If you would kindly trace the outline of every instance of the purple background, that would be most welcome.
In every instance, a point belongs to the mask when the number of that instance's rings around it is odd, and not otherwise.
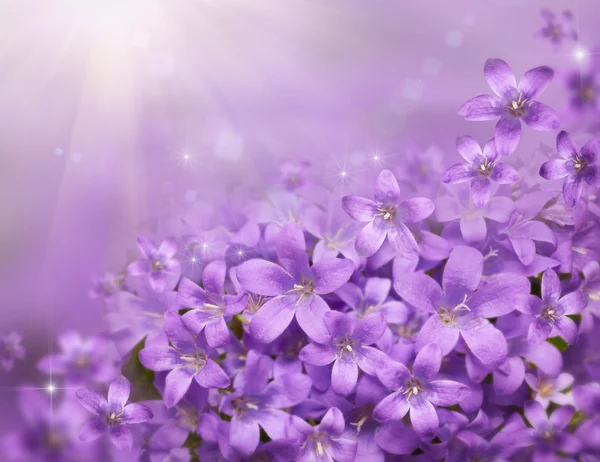
[[[595,0],[567,1],[499,0],[446,1],[294,1],[152,0],[136,1],[4,0],[0,2],[0,94],[1,186],[0,273],[3,313],[1,331],[22,330],[32,360],[45,353],[56,332],[70,326],[91,333],[102,329],[102,307],[87,297],[92,273],[121,268],[135,249],[135,236],[150,225],[153,219],[194,198],[210,201],[236,182],[259,184],[261,176],[275,173],[280,159],[309,159],[326,182],[337,183],[340,170],[380,169],[368,159],[377,151],[387,165],[402,162],[402,146],[411,138],[424,148],[435,142],[448,153],[448,164],[455,159],[455,135],[469,133],[483,142],[492,136],[493,123],[468,123],[455,114],[466,99],[489,90],[481,72],[487,57],[505,58],[517,75],[542,63],[560,70],[577,66],[572,42],[555,54],[549,44],[532,36],[544,24],[538,12],[544,6],[556,11],[571,7],[579,24],[580,45],[584,50],[596,45],[600,4]],[[525,131],[519,149],[526,152],[542,142],[553,146],[555,133]],[[540,100],[559,110],[567,104],[559,76]],[[43,380],[30,363],[19,366],[11,378],[0,376],[1,383]],[[357,189],[361,184],[338,183],[339,189]],[[1,393],[0,402],[12,401],[11,393]]]

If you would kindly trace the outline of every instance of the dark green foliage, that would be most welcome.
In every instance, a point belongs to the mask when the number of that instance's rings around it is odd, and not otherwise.
[[[130,359],[122,367],[122,374],[130,381],[132,389],[131,394],[130,401],[134,402],[152,400],[162,400],[161,396],[154,386],[154,372],[144,368],[139,359],[139,352],[144,348],[145,338],[137,344],[132,351]]]

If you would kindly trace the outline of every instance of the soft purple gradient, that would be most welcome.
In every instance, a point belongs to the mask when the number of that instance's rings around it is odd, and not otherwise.
[[[155,218],[194,196],[213,200],[238,182],[260,186],[262,175],[277,175],[277,160],[309,159],[340,195],[366,192],[373,182],[352,181],[352,172],[369,170],[360,177],[374,177],[380,169],[402,161],[404,145],[412,139],[424,148],[436,143],[447,152],[444,169],[458,158],[454,148],[456,134],[469,133],[481,142],[492,137],[491,125],[466,122],[455,113],[469,97],[488,91],[481,67],[490,56],[507,60],[517,75],[543,63],[559,70],[578,67],[572,43],[555,55],[548,43],[531,37],[542,24],[539,8],[574,9],[582,49],[594,47],[600,6],[593,0],[570,1],[486,0],[416,2],[409,7],[393,1],[209,1],[148,0],[128,8],[115,1],[48,1],[0,2],[0,92],[1,186],[0,276],[3,299],[3,330],[21,330],[31,358],[43,356],[57,331],[70,326],[91,334],[102,325],[102,307],[87,297],[92,273],[123,267],[135,254],[135,236],[150,229]],[[555,134],[524,131],[518,152],[529,153],[542,141],[552,147]],[[31,370],[32,364],[18,364],[11,378],[0,376],[0,385],[9,386],[25,378],[36,383],[45,380]],[[543,96],[543,102],[557,109],[566,107],[558,76]],[[13,400],[10,392],[0,392],[2,407]],[[340,170],[347,169],[349,181],[341,181]],[[381,163],[371,161],[375,151],[381,154]]]

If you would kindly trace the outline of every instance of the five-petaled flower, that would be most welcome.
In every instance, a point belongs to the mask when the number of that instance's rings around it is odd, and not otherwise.
[[[553,180],[565,178],[563,185],[563,196],[567,206],[572,207],[576,204],[582,194],[584,182],[591,186],[597,186],[600,177],[596,163],[598,155],[600,154],[600,138],[595,138],[590,140],[578,149],[575,143],[566,131],[561,131],[557,137],[557,150],[562,159],[555,159],[545,162],[540,169],[540,176],[548,180]]]
[[[442,353],[439,347],[433,343],[424,346],[417,355],[412,368],[412,372],[404,365],[395,361],[389,361],[376,373],[382,383],[394,391],[376,406],[373,412],[374,418],[381,422],[385,422],[402,419],[409,410],[412,426],[416,433],[423,437],[432,437],[438,432],[439,422],[435,406],[449,406],[457,403],[466,397],[470,392],[469,388],[465,385],[456,381],[437,379],[442,360]]]
[[[482,150],[479,144],[471,136],[462,136],[457,138],[456,145],[458,151],[466,162],[455,164],[444,172],[441,180],[446,183],[457,183],[470,182],[471,194],[474,204],[478,207],[483,207],[488,203],[491,193],[492,182],[500,184],[511,184],[519,180],[519,174],[515,168],[499,161],[500,156],[494,138],[487,142]]]
[[[572,292],[561,297],[561,285],[560,280],[556,272],[550,268],[543,273],[541,284],[541,299],[537,297],[528,297],[529,302],[523,310],[534,317],[528,333],[529,341],[536,344],[544,341],[554,332],[561,337],[568,343],[573,343],[577,335],[577,327],[574,321],[567,316],[580,313],[588,303],[588,295],[579,290]]]
[[[545,65],[532,69],[525,73],[518,85],[512,70],[506,62],[500,59],[487,59],[484,68],[484,75],[495,95],[479,95],[467,101],[459,110],[458,114],[472,121],[493,120],[499,118],[495,131],[495,139],[501,155],[507,155],[513,152],[519,143],[521,132],[521,120],[534,130],[550,131],[560,128],[560,121],[556,112],[552,109],[534,99],[542,93],[554,76],[554,71]]]
[[[351,260],[337,258],[321,260],[309,266],[304,235],[302,229],[292,222],[282,228],[277,239],[276,248],[280,265],[261,259],[248,260],[237,267],[236,275],[239,282],[249,292],[260,295],[274,297],[262,306],[252,318],[250,325],[250,333],[258,342],[269,343],[283,333],[295,316],[302,330],[315,341],[326,344],[330,336],[322,320],[329,307],[321,296],[332,292],[347,282],[354,270],[354,265]]]
[[[147,406],[137,403],[127,404],[131,392],[130,382],[122,376],[112,381],[109,387],[107,399],[95,391],[81,389],[76,392],[77,397],[82,405],[96,416],[89,420],[81,429],[80,436],[81,441],[92,441],[98,438],[107,431],[111,440],[119,449],[127,451],[131,450],[133,446],[133,435],[128,425],[147,422],[153,418],[153,413]]]
[[[128,267],[128,273],[133,276],[147,276],[149,284],[155,292],[162,292],[173,287],[177,281],[181,271],[180,263],[174,258],[177,251],[177,246],[174,238],[165,239],[157,248],[149,238],[140,235],[137,240],[139,248],[144,258],[132,262]],[[169,283],[173,283],[171,287],[167,287]]]
[[[434,204],[429,198],[414,198],[400,201],[400,188],[394,174],[388,170],[383,170],[376,179],[374,201],[358,196],[343,196],[342,205],[344,209],[353,219],[366,224],[356,239],[356,249],[361,255],[372,256],[382,245],[386,237],[394,250],[400,254],[418,253],[418,245],[412,233],[405,223],[418,223],[431,215],[434,209]]]

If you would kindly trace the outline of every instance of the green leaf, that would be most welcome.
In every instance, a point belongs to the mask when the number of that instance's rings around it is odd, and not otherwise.
[[[560,337],[552,337],[547,339],[548,342],[556,347],[561,353],[568,349],[570,345],[566,342]]]
[[[133,348],[129,361],[122,366],[122,374],[130,381],[132,389],[130,400],[132,402],[152,400],[162,400],[161,396],[154,386],[154,372],[147,369],[142,365],[139,359],[139,352],[144,348],[145,342],[145,337]]]
[[[182,447],[188,448],[190,452],[191,457],[190,462],[201,462],[196,452],[197,449],[201,446],[202,440],[198,434],[191,432],[188,436]]]

